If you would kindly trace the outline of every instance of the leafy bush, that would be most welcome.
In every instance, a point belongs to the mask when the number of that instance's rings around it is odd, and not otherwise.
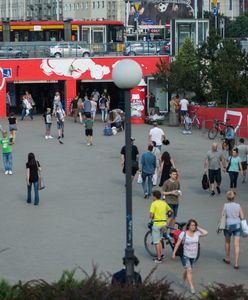
[[[82,269],[79,268],[72,271],[64,271],[61,277],[57,282],[49,284],[43,280],[33,280],[26,283],[19,282],[13,286],[9,285],[5,280],[0,281],[0,300],[188,300],[192,298],[177,294],[171,287],[171,284],[164,278],[160,280],[152,281],[150,276],[154,273],[155,267],[145,279],[142,285],[128,285],[122,286],[109,284],[111,275],[103,273],[97,274],[96,268],[93,269],[93,273],[89,275]],[[194,296],[194,299],[205,300],[248,300],[248,292],[244,289],[243,285],[235,285],[229,286],[218,283],[208,286],[199,294],[198,298]],[[76,272],[78,269],[82,271],[84,275],[83,279],[76,279]]]
[[[218,283],[214,284],[204,288],[206,288],[206,289],[200,293],[199,299],[210,300],[217,300],[215,299],[222,300],[248,300],[248,291],[244,289],[244,285],[236,285],[228,286],[224,284]]]

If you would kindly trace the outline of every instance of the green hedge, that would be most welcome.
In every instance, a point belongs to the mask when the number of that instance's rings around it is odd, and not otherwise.
[[[90,276],[80,268],[84,275],[81,279],[76,278],[75,274],[76,270],[71,271],[65,271],[57,282],[49,284],[43,280],[33,280],[25,283],[19,282],[15,285],[11,285],[5,280],[0,280],[0,300],[99,300],[184,300],[188,299],[223,300],[248,300],[248,294],[243,285],[226,286],[226,285],[217,283],[207,287],[203,287],[202,291],[198,295],[193,297],[179,294],[172,289],[170,283],[165,279],[154,281],[151,280],[151,276],[154,270],[148,276],[141,285],[128,286],[110,285],[111,275],[102,273],[99,276],[95,268]]]

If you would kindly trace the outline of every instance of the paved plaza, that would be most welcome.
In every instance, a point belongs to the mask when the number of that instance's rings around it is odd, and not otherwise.
[[[121,171],[119,156],[121,147],[124,143],[124,133],[120,133],[116,136],[105,137],[102,133],[104,126],[99,120],[94,123],[94,147],[86,147],[83,127],[70,118],[66,120],[64,145],[60,145],[56,139],[45,141],[43,120],[41,116],[35,116],[34,122],[28,119],[19,122],[16,143],[13,147],[13,176],[5,176],[1,165],[0,171],[0,276],[13,283],[19,280],[42,279],[49,281],[56,281],[65,269],[71,270],[79,265],[91,274],[93,262],[98,265],[99,271],[114,272],[120,269],[125,246],[125,197],[124,176]],[[211,143],[203,131],[193,131],[193,135],[183,135],[179,128],[162,126],[171,143],[167,148],[175,161],[180,174],[181,188],[183,194],[179,210],[178,220],[185,221],[192,217],[198,220],[200,226],[209,230],[209,235],[201,240],[201,256],[194,269],[193,276],[197,288],[214,281],[226,283],[248,283],[248,239],[241,239],[241,250],[240,267],[238,271],[222,262],[224,255],[224,239],[222,234],[216,235],[216,222],[225,199],[225,193],[228,189],[229,177],[223,173],[222,194],[211,198],[208,191],[202,191],[201,182],[203,167],[203,161]],[[135,182],[133,189],[134,249],[141,262],[138,268],[144,278],[155,265],[145,250],[143,240],[149,218],[150,201],[143,198],[142,187]],[[26,195],[25,167],[28,152],[34,152],[42,166],[46,189],[40,192],[40,206],[26,204]],[[181,278],[183,269],[179,258],[175,263],[171,258],[171,249],[167,250],[165,261],[157,267],[153,277],[161,278],[166,276],[176,290],[183,291]],[[135,142],[141,153],[146,150],[149,125],[133,125],[131,134],[136,138]],[[248,219],[248,183],[242,185],[239,177],[237,201],[241,203]],[[56,135],[55,120],[51,131]],[[6,128],[6,120],[0,120],[1,124]]]

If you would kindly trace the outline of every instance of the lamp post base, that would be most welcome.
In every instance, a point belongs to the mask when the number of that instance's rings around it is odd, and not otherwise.
[[[134,249],[132,248],[126,248],[125,251],[126,269],[126,283],[129,284],[133,284],[134,280]]]

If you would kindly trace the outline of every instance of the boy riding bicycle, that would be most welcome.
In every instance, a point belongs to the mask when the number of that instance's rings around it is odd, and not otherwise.
[[[162,246],[161,240],[163,231],[166,227],[167,221],[167,214],[173,213],[172,209],[170,207],[165,201],[161,199],[161,192],[157,190],[156,190],[152,192],[153,197],[153,201],[150,208],[150,217],[153,221],[152,232],[152,237],[153,243],[155,246],[157,256],[154,260],[155,263],[161,263],[163,258],[162,251],[163,251]]]

